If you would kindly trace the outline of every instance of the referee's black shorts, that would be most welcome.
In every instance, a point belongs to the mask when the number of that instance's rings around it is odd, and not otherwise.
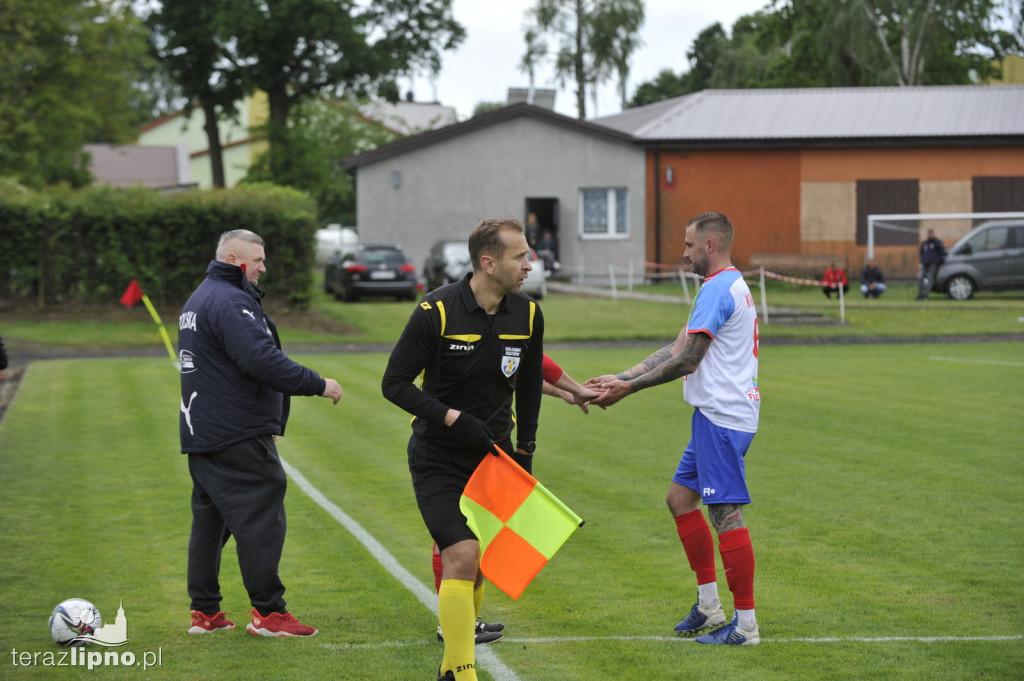
[[[471,475],[487,453],[479,456],[467,456],[463,453],[431,442],[413,433],[408,443],[408,462],[418,507],[429,532],[440,551],[461,541],[478,539],[468,526],[459,506],[459,501]],[[512,451],[510,441],[498,444],[506,452]]]

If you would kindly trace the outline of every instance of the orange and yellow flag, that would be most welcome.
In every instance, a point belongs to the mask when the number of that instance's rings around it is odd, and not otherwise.
[[[518,598],[532,580],[569,537],[584,521],[499,448],[500,456],[486,455],[467,483],[460,501],[460,508],[481,544],[481,571],[497,587],[514,599]]]

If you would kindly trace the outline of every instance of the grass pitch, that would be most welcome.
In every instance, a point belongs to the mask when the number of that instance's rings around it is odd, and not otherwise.
[[[506,640],[486,649],[502,663],[481,669],[481,679],[548,681],[638,678],[750,680],[887,679],[1017,679],[1024,664],[1024,531],[1019,523],[1024,514],[1024,360],[1018,343],[763,347],[761,356],[762,424],[747,461],[754,503],[746,511],[758,562],[756,603],[763,644],[755,648],[704,647],[673,637],[672,627],[694,602],[695,584],[662,498],[689,431],[690,412],[678,384],[651,389],[589,416],[551,397],[544,402],[535,472],[544,483],[587,521],[516,602],[490,587],[483,615],[508,624]],[[433,678],[440,655],[434,615],[352,536],[294,483],[288,494],[289,532],[281,568],[290,609],[321,632],[315,639],[266,640],[244,633],[248,606],[230,541],[222,564],[223,605],[239,628],[210,636],[189,637],[185,572],[190,486],[185,460],[177,451],[178,378],[166,359],[36,361],[0,427],[0,594],[7,615],[0,631],[0,678],[136,678],[147,652],[160,655],[143,676],[158,679],[376,679],[402,681]],[[428,537],[416,511],[404,462],[409,418],[379,396],[384,354],[302,356],[301,361],[340,381],[346,395],[336,408],[323,399],[298,399],[280,453],[426,585],[432,585]],[[60,654],[45,626],[53,605],[74,595],[90,599],[109,621],[123,602],[134,667],[45,667],[46,653]],[[558,350],[557,360],[578,378],[624,369],[647,354],[634,350]],[[723,578],[720,589],[728,612],[732,606]]]

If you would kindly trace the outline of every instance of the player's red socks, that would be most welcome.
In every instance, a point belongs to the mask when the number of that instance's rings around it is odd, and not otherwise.
[[[432,563],[433,572],[435,577],[435,589],[439,592],[441,584],[443,572],[442,558],[435,542],[433,546]]]
[[[710,529],[701,510],[699,509],[675,518],[678,533],[683,545],[689,564],[696,574],[698,585],[716,581],[713,537]]]
[[[755,560],[748,528],[738,528],[722,533],[719,537],[719,550],[725,570],[728,586],[733,595],[735,608],[739,610],[754,610],[754,584]]]

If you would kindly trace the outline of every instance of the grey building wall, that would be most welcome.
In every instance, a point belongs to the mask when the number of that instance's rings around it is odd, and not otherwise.
[[[480,217],[512,216],[524,221],[528,196],[559,199],[559,255],[563,270],[577,281],[582,273],[588,281],[608,280],[608,262],[624,267],[631,259],[637,268],[644,258],[645,151],[632,145],[523,115],[357,168],[357,225],[362,243],[399,243],[420,269],[431,244],[440,238],[466,238]],[[580,236],[580,191],[584,188],[626,188],[628,192],[628,234],[621,238],[589,239]]]

